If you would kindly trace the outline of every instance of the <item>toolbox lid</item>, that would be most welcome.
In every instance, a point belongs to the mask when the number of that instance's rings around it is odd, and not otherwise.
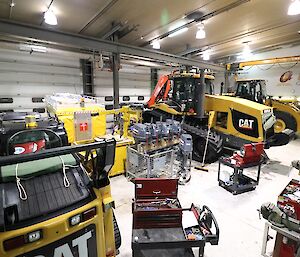
[[[177,198],[178,188],[178,179],[155,178],[154,178],[137,178],[134,180],[135,186],[135,199],[156,198],[156,197],[161,198]]]

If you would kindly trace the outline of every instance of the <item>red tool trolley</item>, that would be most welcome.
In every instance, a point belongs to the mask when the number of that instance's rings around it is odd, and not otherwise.
[[[259,182],[261,167],[263,162],[264,144],[262,143],[253,143],[249,144],[245,144],[240,151],[236,152],[230,157],[222,157],[219,159],[218,174],[218,179],[219,185],[228,191],[235,195],[238,194],[250,191],[255,189]],[[252,168],[257,167],[256,177],[254,178],[249,176],[245,174],[244,170],[248,168]],[[226,169],[226,166],[230,168],[232,172],[230,173]],[[230,176],[223,176],[228,172]]]

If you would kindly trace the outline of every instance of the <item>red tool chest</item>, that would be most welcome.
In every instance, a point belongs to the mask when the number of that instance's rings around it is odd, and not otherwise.
[[[278,199],[277,203],[278,207],[288,215],[296,219],[300,220],[300,181],[292,179],[290,182],[285,188],[279,196]]]
[[[264,143],[261,142],[257,143],[245,144],[242,148],[240,152],[234,154],[231,158],[232,159],[236,160],[237,164],[238,165],[242,165],[253,164],[257,163],[257,164],[261,161],[262,155],[264,151]]]
[[[178,189],[178,179],[150,178],[152,179],[142,178],[138,178],[134,180],[135,186],[135,199],[132,206],[133,210],[133,229],[144,228],[161,228],[182,227],[182,208],[179,201],[177,197]]]

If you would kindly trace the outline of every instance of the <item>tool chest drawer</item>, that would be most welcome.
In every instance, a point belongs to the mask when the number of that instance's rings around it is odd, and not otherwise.
[[[300,220],[300,181],[292,179],[290,182],[284,189],[278,197],[278,199],[277,204],[279,208],[289,216],[298,220]]]
[[[135,179],[135,199],[132,205],[133,219],[133,229],[144,228],[161,228],[180,227],[182,222],[182,208],[180,203],[177,198],[178,186],[178,179]]]

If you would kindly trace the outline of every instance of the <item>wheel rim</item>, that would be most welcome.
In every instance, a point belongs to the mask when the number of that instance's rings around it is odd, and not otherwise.
[[[276,121],[274,125],[274,129],[275,133],[281,133],[286,127],[286,126],[285,122],[281,119],[276,119]]]

